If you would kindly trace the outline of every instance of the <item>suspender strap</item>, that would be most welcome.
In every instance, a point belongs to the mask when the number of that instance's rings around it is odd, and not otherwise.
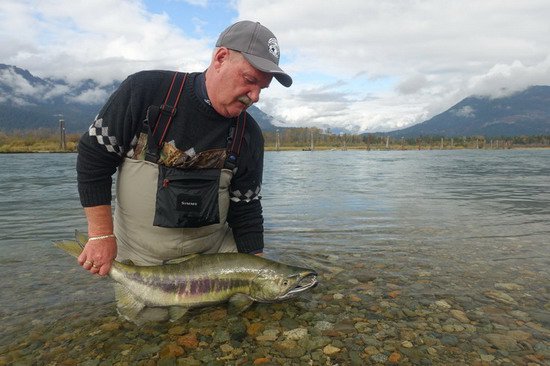
[[[244,136],[246,125],[246,119],[247,113],[243,112],[237,118],[236,125],[232,126],[233,133],[230,133],[230,136],[228,140],[228,149],[229,151],[228,156],[224,164],[224,168],[227,169],[233,170],[237,167],[238,159]]]
[[[163,143],[172,121],[177,111],[176,105],[177,106],[183,91],[183,88],[187,77],[187,73],[183,73],[175,72],[174,74],[163,104],[159,108],[160,112],[157,119],[151,124],[154,121],[149,121],[149,125],[147,150],[145,158],[148,161],[156,163],[159,157],[159,150]]]

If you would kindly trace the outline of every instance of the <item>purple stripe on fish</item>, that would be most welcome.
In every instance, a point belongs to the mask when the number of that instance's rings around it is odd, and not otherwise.
[[[172,293],[187,296],[195,296],[204,294],[222,292],[230,290],[233,288],[242,287],[247,285],[249,281],[238,279],[212,279],[207,277],[201,278],[189,278],[181,276],[179,277],[166,278],[162,281],[158,282],[154,281],[152,283],[152,278],[148,278],[137,274],[133,274],[129,276],[132,280],[159,288],[166,293]]]

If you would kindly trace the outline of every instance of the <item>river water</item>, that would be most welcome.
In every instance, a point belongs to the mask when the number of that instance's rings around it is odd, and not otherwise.
[[[135,363],[176,361],[180,364],[246,364],[263,359],[274,364],[412,364],[550,364],[550,150],[437,150],[429,151],[362,151],[266,152],[262,192],[265,222],[266,257],[304,264],[320,269],[321,283],[306,300],[273,305],[260,305],[240,321],[247,330],[244,338],[218,339],[224,323],[210,324],[211,335],[199,337],[200,345],[188,348],[179,343],[185,354],[166,355],[166,346],[191,329],[156,328],[156,338],[141,338],[139,330],[116,319],[109,280],[87,275],[69,258],[51,245],[52,240],[72,237],[75,229],[85,230],[86,226],[76,189],[75,154],[0,154],[0,364],[58,364],[64,357],[77,362]],[[138,352],[127,345],[123,352],[105,346],[105,339],[90,337],[87,326],[100,327],[112,340],[123,333],[136,332],[142,346],[156,346],[150,353]],[[275,331],[275,339],[254,332],[250,324],[260,322],[259,329]],[[284,332],[305,328],[298,340]],[[299,351],[297,355],[286,349],[290,341]],[[276,320],[264,315],[274,311]]]

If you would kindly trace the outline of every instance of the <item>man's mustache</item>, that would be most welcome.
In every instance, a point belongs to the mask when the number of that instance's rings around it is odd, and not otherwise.
[[[245,96],[241,96],[237,98],[240,102],[244,104],[248,107],[252,105],[253,103],[253,102],[249,97]]]

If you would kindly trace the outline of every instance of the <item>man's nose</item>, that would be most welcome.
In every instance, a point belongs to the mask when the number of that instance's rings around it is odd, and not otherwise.
[[[259,89],[254,89],[250,91],[247,94],[247,95],[251,100],[254,103],[258,102],[259,100],[261,90],[258,88]]]

